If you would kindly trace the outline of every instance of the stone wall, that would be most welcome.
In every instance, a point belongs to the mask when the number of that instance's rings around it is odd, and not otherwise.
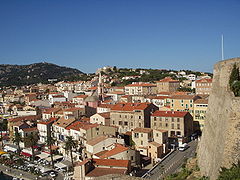
[[[200,143],[199,142],[198,155],[198,164],[200,168],[202,175],[208,176],[212,179],[216,179],[219,173],[220,167],[225,167],[229,168],[233,163],[237,163],[238,160],[240,160],[240,97],[235,97],[233,93],[229,90],[229,78],[234,64],[235,62],[239,68],[240,66],[240,57],[232,59],[221,61],[214,66],[213,88],[209,98],[209,103],[205,125]]]

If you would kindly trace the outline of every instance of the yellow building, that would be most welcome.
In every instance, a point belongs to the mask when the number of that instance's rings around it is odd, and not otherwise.
[[[206,113],[208,106],[208,100],[206,99],[197,99],[194,103],[194,121],[198,121],[201,129],[202,130],[204,126],[204,124],[206,117]]]
[[[201,98],[200,96],[192,95],[172,95],[170,98],[170,107],[172,111],[185,111],[189,112],[193,117],[194,114],[194,101]]]

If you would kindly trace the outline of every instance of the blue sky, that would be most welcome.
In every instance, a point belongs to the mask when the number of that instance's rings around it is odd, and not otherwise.
[[[97,68],[109,65],[112,66],[132,68],[147,68],[188,69],[203,71],[212,71],[214,64],[221,59],[221,34],[224,33],[225,47],[225,59],[240,56],[240,0],[234,0],[159,0],[46,0],[0,0],[0,64],[27,64],[46,61],[66,66],[77,68],[84,72],[94,72]]]

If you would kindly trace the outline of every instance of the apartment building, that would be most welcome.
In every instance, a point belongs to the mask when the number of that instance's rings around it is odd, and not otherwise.
[[[170,107],[172,111],[185,111],[190,112],[190,113],[193,117],[194,113],[194,101],[198,99],[202,99],[201,98],[200,96],[192,95],[173,95],[169,98],[170,102]]]
[[[178,80],[174,80],[170,77],[165,77],[165,78],[157,82],[157,92],[173,92],[177,91],[180,86],[180,82]]]
[[[193,132],[193,118],[189,112],[171,111],[155,111],[151,116],[151,128],[156,129],[160,129],[168,131],[168,136],[171,137],[189,137]]]
[[[110,125],[112,125],[118,127],[119,133],[126,133],[124,132],[130,131],[138,127],[142,127],[142,128],[146,127],[150,127],[150,116],[154,111],[158,110],[158,107],[151,103],[118,103],[111,108],[110,117]]]
[[[208,100],[206,99],[197,99],[194,103],[194,121],[198,121],[199,123],[200,129],[202,130],[204,126],[204,123],[206,118],[206,114],[208,106]]]
[[[196,94],[210,94],[212,87],[212,79],[205,78],[205,79],[196,80],[195,82],[196,88]]]
[[[134,84],[130,84],[126,86],[125,87],[125,94],[128,95],[149,95],[156,94],[157,92],[157,86],[155,84],[145,83],[136,83]]]

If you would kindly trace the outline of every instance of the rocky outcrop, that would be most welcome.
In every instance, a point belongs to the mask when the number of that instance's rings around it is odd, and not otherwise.
[[[236,63],[237,67],[240,67],[240,58],[228,59],[230,60],[221,61],[214,66],[213,86],[211,94],[209,98],[209,105],[206,119],[202,137],[199,144],[198,155],[198,164],[200,168],[202,175],[208,176],[212,179],[216,179],[218,177],[219,171],[221,167],[225,167],[229,168],[233,163],[237,163],[238,160],[240,160],[240,97],[235,97],[231,91],[229,87],[229,79],[234,63]]]

